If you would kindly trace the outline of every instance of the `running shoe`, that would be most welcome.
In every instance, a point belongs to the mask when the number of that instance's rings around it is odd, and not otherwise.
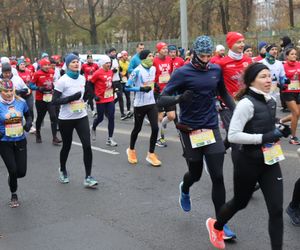
[[[236,239],[236,234],[230,230],[230,229],[226,223],[223,228],[224,233],[223,238],[225,240],[229,240]]]
[[[128,147],[126,151],[128,158],[128,162],[132,164],[136,164],[138,162],[137,160],[136,151],[134,149],[132,150],[129,148]]]
[[[128,115],[123,114],[121,114],[121,120],[124,120],[130,117],[126,116]]]
[[[291,222],[294,226],[300,226],[300,209],[298,208],[291,208],[290,205],[286,208],[286,213],[289,215]]]
[[[107,145],[113,147],[117,146],[118,145],[116,141],[114,141],[112,137],[111,137],[107,139],[106,144]]]
[[[56,137],[54,139],[53,137],[52,144],[56,146],[60,146],[62,144],[59,144],[63,141],[61,140]]]
[[[162,138],[159,138],[156,143],[156,146],[161,147],[167,147],[166,140]]]
[[[144,120],[146,124],[146,125],[150,125],[150,123],[149,119],[145,117]]]
[[[97,116],[97,112],[93,110],[92,113],[92,117],[95,118]]]
[[[93,127],[92,125],[90,130],[91,132],[91,136],[93,141],[96,141],[96,128],[94,131]]]
[[[30,133],[31,134],[35,134],[36,130],[33,126],[30,128],[29,134]]]
[[[225,243],[223,238],[224,232],[223,230],[221,231],[214,228],[214,223],[215,225],[216,220],[211,218],[208,218],[206,222],[206,226],[209,234],[209,238],[212,245],[217,248],[220,249],[225,249]]]
[[[126,115],[129,119],[130,118],[133,116],[133,112],[129,111],[127,111]]]
[[[98,181],[95,180],[92,176],[88,176],[88,177],[84,179],[84,186],[87,188],[94,188],[98,185]]]
[[[160,167],[161,165],[161,161],[159,161],[156,154],[154,153],[152,153],[148,152],[146,159],[146,161],[150,163],[152,166],[156,167]]]
[[[16,193],[13,193],[11,196],[11,200],[9,204],[10,207],[13,208],[19,207],[20,203],[19,205],[18,197]]]
[[[64,183],[62,184],[66,184],[70,182],[69,181],[68,175],[63,173],[60,169],[61,168],[58,169],[59,173],[59,182]]]
[[[42,139],[41,136],[40,131],[36,131],[36,143],[42,143]]]
[[[300,143],[299,139],[295,136],[293,137],[292,135],[289,140],[289,143],[293,145],[300,145]]]
[[[180,190],[179,201],[180,207],[182,208],[184,212],[189,212],[191,209],[191,202],[190,195],[188,194],[186,194],[182,191],[183,181],[179,184],[179,192]]]

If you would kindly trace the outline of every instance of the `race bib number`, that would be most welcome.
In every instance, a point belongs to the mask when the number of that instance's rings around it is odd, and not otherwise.
[[[109,98],[113,96],[113,89],[111,88],[109,89],[107,89],[104,94],[104,98]]]
[[[70,105],[71,112],[75,113],[79,113],[83,111],[85,108],[85,104],[83,100],[78,100],[71,102]]]
[[[19,137],[23,135],[23,127],[21,122],[17,123],[7,124],[5,126],[5,135],[9,137],[16,138],[14,137]]]
[[[288,84],[288,90],[299,90],[300,89],[299,86],[299,80],[291,80],[290,84]]]
[[[52,96],[54,96],[50,93],[45,93],[47,94],[43,94],[43,101],[48,103],[49,102],[53,101],[52,100]]]
[[[214,135],[213,130],[209,129],[201,129],[193,131],[192,131],[189,135],[192,147],[192,148],[196,148],[201,147],[212,144],[216,142]]]
[[[272,165],[285,159],[282,149],[279,143],[275,143],[273,144],[267,144],[262,147],[263,154],[264,156],[264,163],[268,165]]]
[[[168,73],[162,73],[159,77],[159,83],[168,83],[168,82],[170,79],[170,74]]]

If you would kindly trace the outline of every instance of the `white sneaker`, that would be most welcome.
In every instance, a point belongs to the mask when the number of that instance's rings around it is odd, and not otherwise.
[[[36,131],[35,127],[32,126],[29,132],[30,134],[34,134]]]
[[[117,142],[112,139],[114,138],[108,138],[106,142],[106,145],[113,147],[117,146]]]
[[[94,131],[92,125],[90,129],[91,133],[91,137],[93,141],[96,141],[96,128]]]

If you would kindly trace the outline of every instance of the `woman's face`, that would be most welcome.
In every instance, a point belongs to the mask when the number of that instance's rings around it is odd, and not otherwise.
[[[248,48],[248,49],[244,51],[244,54],[251,58],[253,55],[252,48]]]
[[[25,68],[25,63],[20,63],[19,65],[19,69],[23,71],[24,71],[26,67]]]
[[[1,97],[6,101],[11,101],[13,98],[14,94],[14,90],[12,89],[5,89],[1,91]]]
[[[71,61],[68,67],[71,71],[79,71],[79,60],[75,59]]]
[[[292,49],[286,57],[287,61],[295,62],[297,59],[297,51],[294,49]]]
[[[264,92],[265,93],[269,93],[271,89],[272,81],[270,71],[267,69],[263,69],[265,70],[260,71],[256,77],[254,81],[251,85],[252,86],[259,90]]]

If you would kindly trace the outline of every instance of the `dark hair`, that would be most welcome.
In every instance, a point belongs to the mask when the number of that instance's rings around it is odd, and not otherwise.
[[[140,45],[143,46],[144,46],[144,43],[140,42],[139,42],[136,47],[137,49]]]
[[[255,79],[259,73],[261,71],[265,69],[269,70],[269,68],[265,65],[261,63],[257,62],[250,64],[245,70],[243,76],[243,82],[245,86],[244,88],[240,89],[240,91],[236,94],[235,99],[237,100],[241,100],[244,95],[246,95],[249,90],[249,88],[251,85],[251,83],[255,81]]]
[[[285,52],[285,56],[288,56],[291,51],[294,50],[297,52],[297,49],[295,47],[292,47],[288,48]]]

